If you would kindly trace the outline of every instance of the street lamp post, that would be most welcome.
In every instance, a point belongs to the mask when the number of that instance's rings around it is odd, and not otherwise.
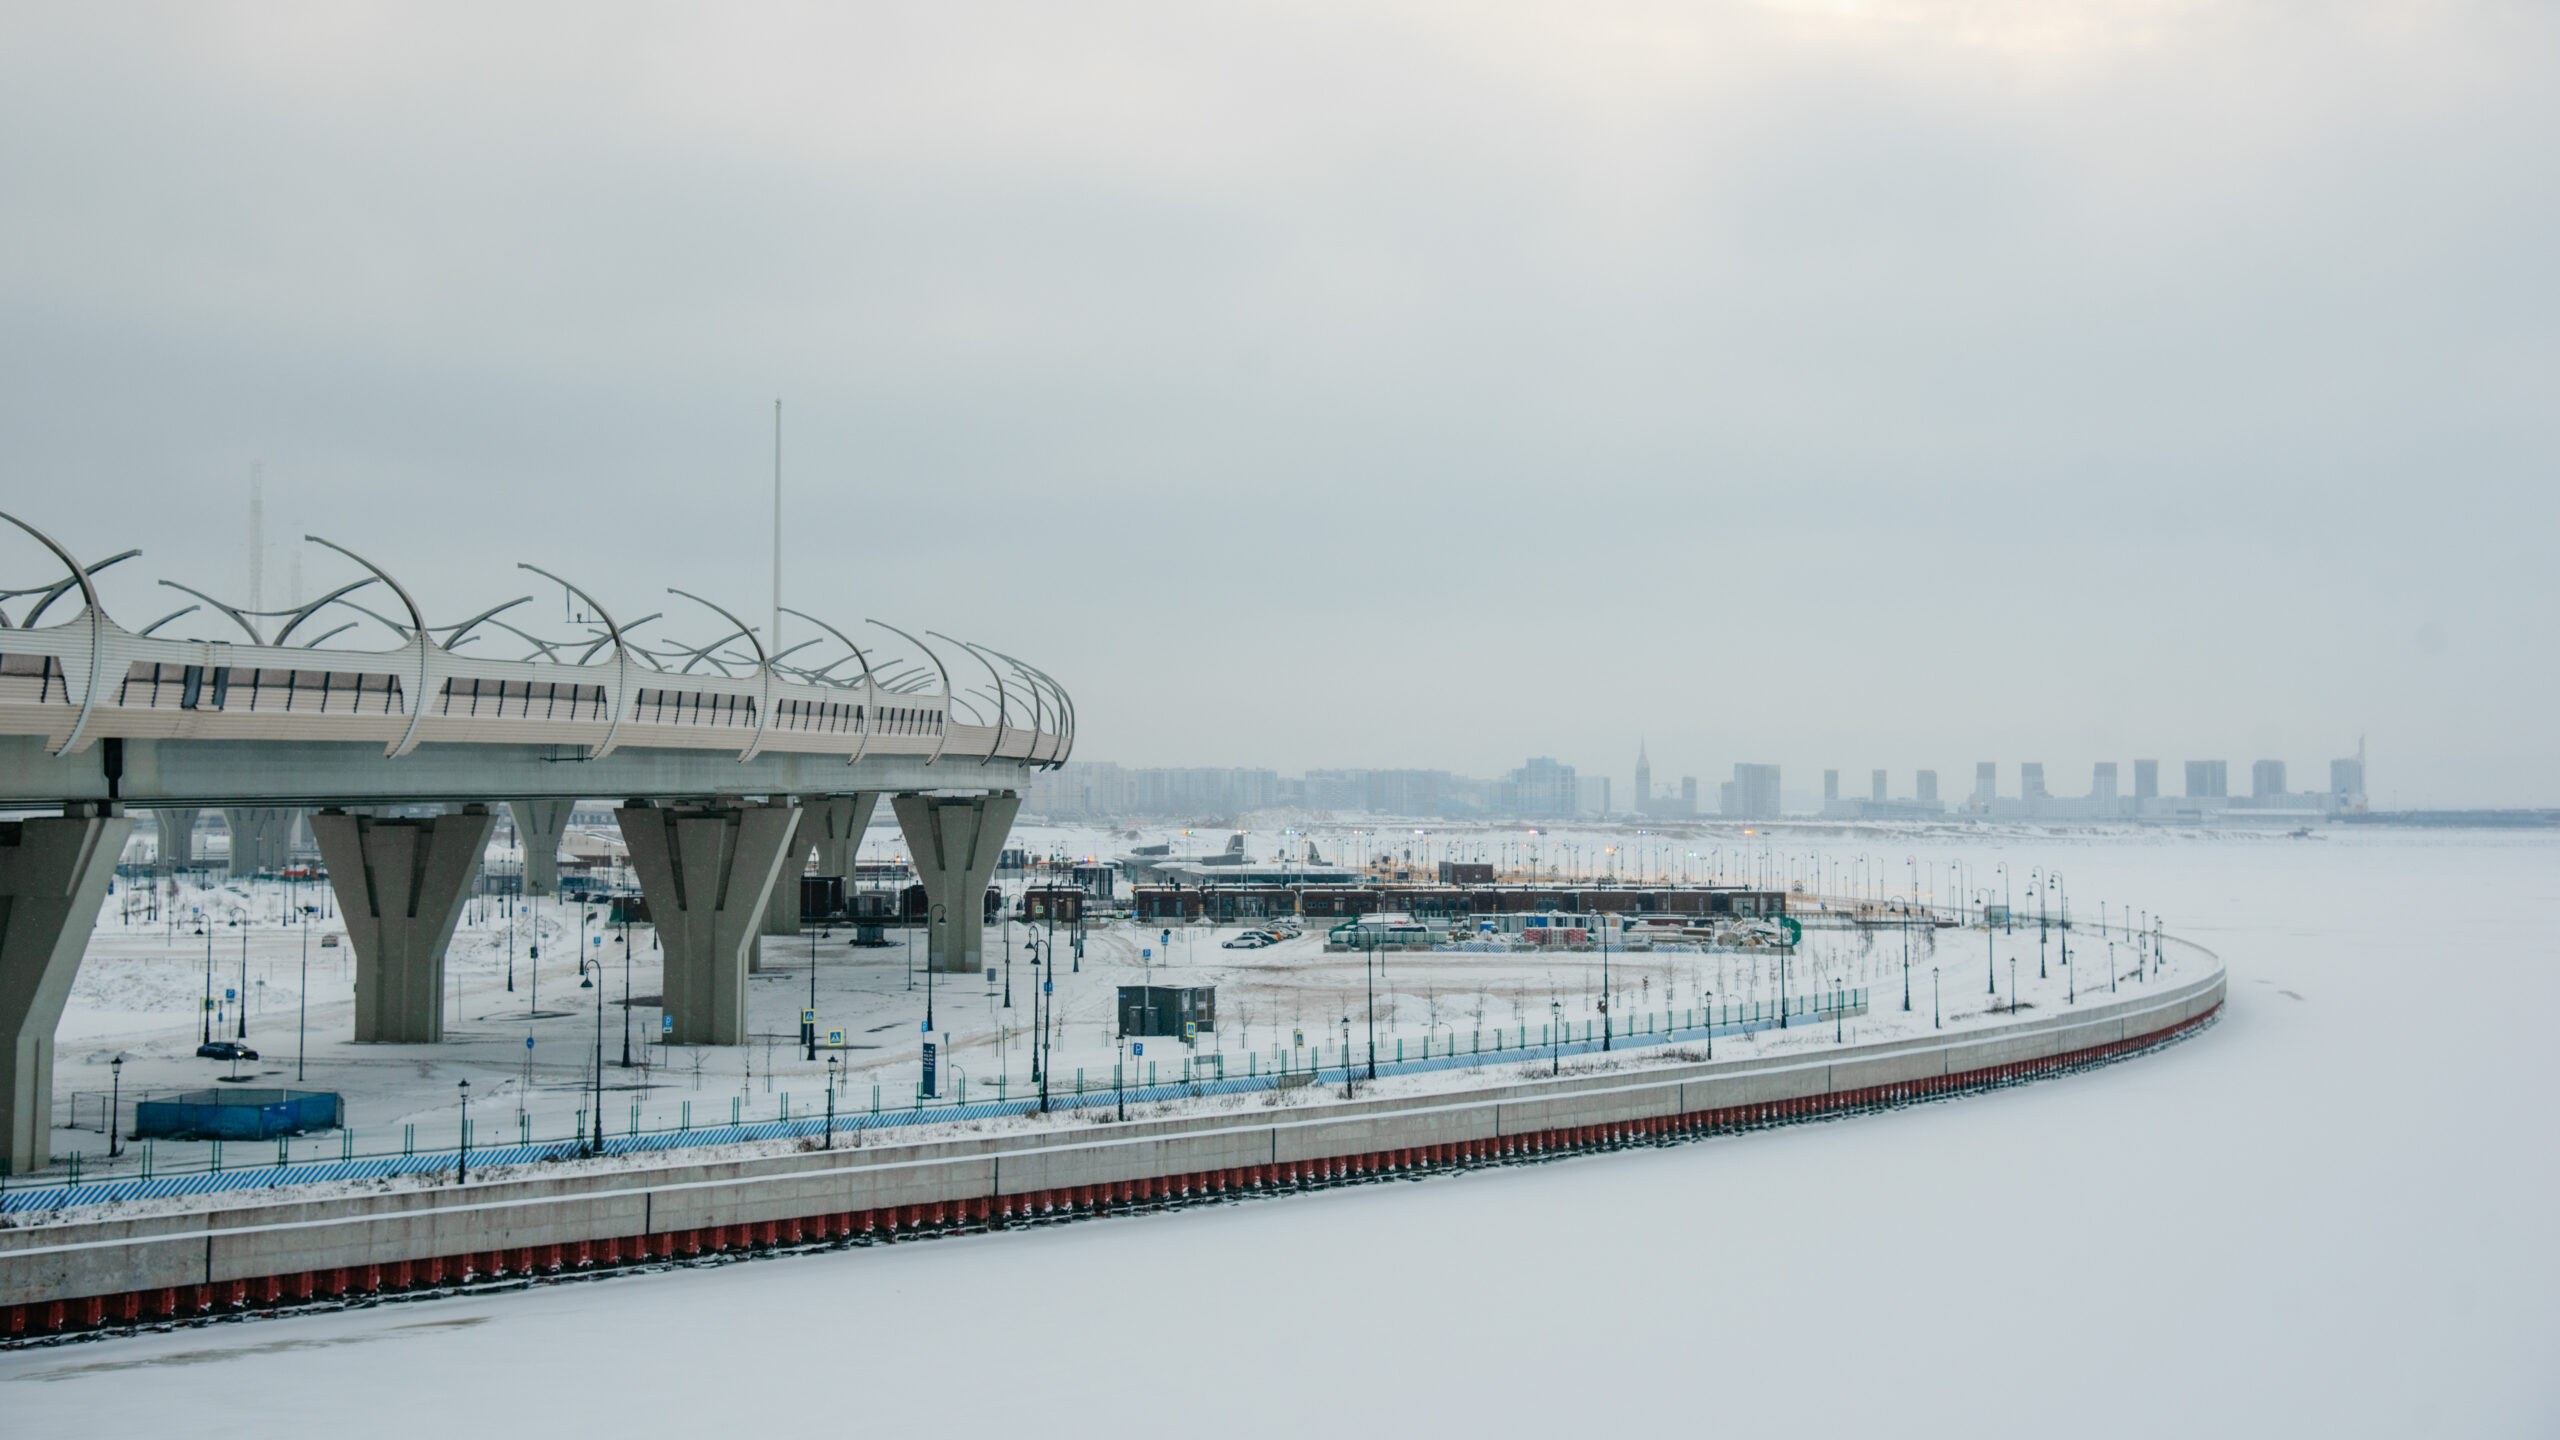
[[[581,953],[580,959],[581,987],[596,989],[593,1056],[593,1115],[591,1153],[601,1154],[603,1136],[603,1123],[601,1106],[602,1084],[602,1026],[606,986],[601,983],[604,973],[601,959]],[[584,909],[582,905],[582,939]]]
[[[1985,928],[1986,936],[1986,954],[1987,994],[1996,998],[1996,960],[1993,954],[1994,942],[1994,931],[1987,918],[1988,890],[1979,892],[1979,897],[1986,908]]]
[[[465,1183],[467,1179],[467,1161],[469,1134],[468,1121],[468,1104],[470,1083],[467,1078],[458,1081],[461,1112],[458,1134],[457,1167],[457,1184]]]
[[[1047,933],[1044,947],[1046,963],[1039,980],[1038,1004],[1035,1012],[1041,1021],[1034,1054],[1041,1060],[1040,1103],[1043,1114],[1048,1110],[1050,1077],[1054,1069],[1054,1059],[1050,1051],[1050,1027],[1054,1018],[1055,926],[1059,901],[1053,893],[1048,902]],[[1081,915],[1081,894],[1078,908]]]
[[[110,1141],[109,1159],[113,1159],[120,1155],[120,1079],[124,1056],[118,1055],[111,1060],[111,1098],[107,1124]]]
[[[830,1055],[827,1061],[827,1089],[826,1122],[823,1148],[831,1149],[837,1084],[839,1072],[840,1056]]]
[[[947,906],[937,903],[929,908],[929,921],[933,928],[928,942],[925,970],[927,985],[927,1007],[923,1024],[924,1031],[930,1032],[934,1027],[934,978],[938,950],[947,959],[943,926],[947,923]]]
[[[297,1031],[297,1083],[303,1082],[305,1074],[305,1056],[307,1040],[309,933],[307,917],[302,926]]]
[[[1551,1075],[1560,1075],[1560,1040],[1561,1006],[1560,1001],[1551,1001],[1551,1022],[1550,1029],[1551,1051]]]
[[[1939,1000],[1939,968],[1933,965],[1932,970],[1933,992],[1933,1029],[1942,1028],[1942,1013]]]
[[[2048,899],[2054,878],[2047,872],[2039,877],[2037,888],[2037,896],[2039,903],[2039,980],[2048,979],[2047,955],[2050,933]]]
[[[1604,914],[1598,917],[1601,923],[1603,962],[1603,983],[1600,999],[1600,1008],[1603,1021],[1603,1052],[1611,1051],[1613,1025],[1610,1009],[1610,954],[1609,933],[1612,916]]]
[[[1782,929],[1779,959],[1777,972],[1779,996],[1779,1023],[1782,1030],[1788,1027],[1789,1021],[1786,990],[1788,961],[1790,949],[1784,942],[1784,933]]]
[[[1905,990],[1902,1007],[1905,1012],[1912,1010],[1912,1001],[1910,981],[1910,960],[1909,929],[1907,920],[1900,927],[1902,934],[1902,965]]]
[[[625,987],[623,999],[622,1047],[621,1068],[632,1068],[632,960],[629,927],[629,910],[625,906],[623,916],[623,932],[621,939],[625,963]]]
[[[1376,1077],[1375,996],[1374,973],[1377,956],[1377,943],[1373,940],[1367,951],[1369,963],[1367,967],[1367,1015],[1366,1022],[1367,1044],[1367,1078],[1374,1081]]]

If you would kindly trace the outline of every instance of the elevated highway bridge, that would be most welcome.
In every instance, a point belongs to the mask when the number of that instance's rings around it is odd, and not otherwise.
[[[815,853],[821,872],[847,876],[879,798],[888,795],[930,904],[929,965],[950,972],[981,968],[981,901],[1031,770],[1063,764],[1075,743],[1075,704],[1065,688],[1038,667],[985,645],[871,621],[853,630],[778,607],[764,629],[681,589],[668,589],[665,610],[619,621],[576,583],[529,564],[519,567],[562,596],[566,621],[539,634],[528,594],[446,624],[431,623],[407,586],[349,549],[306,536],[344,575],[317,599],[282,610],[255,610],[166,579],[157,584],[175,608],[135,630],[117,623],[100,592],[132,583],[132,550],[87,563],[23,520],[0,513],[51,570],[0,588],[0,808],[25,815],[0,827],[0,1160],[18,1174],[47,1164],[54,1031],[137,811],[157,815],[164,856],[179,855],[201,809],[224,808],[239,869],[280,861],[297,817],[308,817],[357,958],[355,1040],[418,1043],[442,1038],[443,957],[495,826],[491,805],[508,804],[524,839],[529,888],[556,883],[556,849],[573,800],[617,796],[621,827],[666,960],[666,1011],[675,1043],[744,1044],[746,982],[760,934],[797,930],[796,877]],[[432,819],[379,817],[373,806],[443,804]]]

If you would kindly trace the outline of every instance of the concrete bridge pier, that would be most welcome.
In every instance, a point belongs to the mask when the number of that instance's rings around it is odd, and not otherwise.
[[[244,880],[262,871],[280,871],[288,865],[298,810],[272,807],[224,807],[223,813],[230,836],[229,877]]]
[[[198,807],[154,811],[158,845],[155,869],[161,876],[168,876],[192,863],[193,833],[201,812]]]
[[[357,1042],[432,1043],[442,1040],[445,954],[465,903],[479,874],[496,819],[484,805],[472,804],[455,813],[427,819],[390,819],[329,809],[312,814],[311,822],[357,962],[354,1037]]]
[[[25,1174],[50,1164],[50,1107],[56,1027],[133,821],[112,804],[84,803],[67,807],[64,815],[0,823],[0,1157],[8,1173]]]
[[[787,843],[760,927],[761,935],[786,936],[800,934],[799,878],[804,874],[813,842],[810,808],[804,804],[797,809],[795,827]]]
[[[527,897],[556,895],[559,882],[559,849],[575,802],[569,799],[511,800],[508,805],[523,852],[522,894]]]
[[[848,796],[803,796],[800,826],[792,841],[765,915],[761,935],[796,935],[801,932],[797,878],[807,872],[807,858],[814,848],[817,856],[816,875],[840,877],[852,890],[856,851],[878,801],[878,792],[863,792]],[[751,968],[760,969],[760,958]]]
[[[898,795],[893,805],[928,902],[928,965],[944,972],[976,973],[982,969],[983,898],[1021,800],[1012,793],[960,797]]]
[[[761,805],[658,806],[638,799],[615,811],[664,957],[663,1004],[672,1044],[743,1044],[747,1038],[747,982],[751,953],[801,814],[789,802]]]
[[[803,804],[810,817],[804,824],[804,836],[813,846],[817,855],[816,874],[841,878],[849,894],[855,887],[857,851],[873,816],[879,796],[877,791],[819,798]]]

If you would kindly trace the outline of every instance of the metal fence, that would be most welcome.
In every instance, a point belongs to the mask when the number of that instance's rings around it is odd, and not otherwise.
[[[868,1108],[810,1107],[794,1114],[786,1092],[769,1122],[743,1119],[743,1101],[733,1099],[730,1122],[695,1127],[687,1101],[684,1122],[674,1127],[642,1127],[634,1104],[626,1127],[595,1145],[588,1112],[580,1111],[576,1135],[536,1143],[520,1132],[510,1143],[484,1144],[476,1121],[460,1136],[466,1147],[419,1151],[414,1125],[404,1125],[401,1151],[359,1154],[353,1129],[339,1131],[338,1159],[290,1161],[290,1137],[234,1145],[232,1155],[256,1154],[258,1161],[225,1163],[223,1142],[213,1141],[202,1164],[155,1168],[150,1141],[134,1142],[143,1173],[83,1183],[75,1154],[66,1179],[0,1190],[0,1213],[39,1212],[77,1205],[454,1171],[466,1155],[470,1168],[539,1165],[600,1154],[614,1156],[747,1142],[804,1139],[842,1131],[857,1145],[862,1132],[1030,1114],[1042,1108],[1038,1095],[1016,1096],[1001,1082],[993,1099],[915,1096],[904,1106],[885,1103],[880,1086],[873,1085]],[[1790,998],[1782,1015],[1776,1004],[1677,1009],[1633,1017],[1624,1031],[1592,1022],[1538,1028],[1534,1041],[1525,1029],[1496,1029],[1488,1047],[1484,1035],[1430,1037],[1412,1046],[1403,1038],[1378,1046],[1373,1061],[1378,1075],[1412,1074],[1695,1042],[1801,1024],[1833,1023],[1868,1011],[1868,990],[1857,988]],[[1293,1084],[1338,1083],[1367,1074],[1374,1056],[1364,1047],[1315,1047],[1309,1062],[1260,1068],[1258,1054],[1240,1057],[1244,1075],[1222,1054],[1185,1059],[1178,1078],[1164,1079],[1153,1061],[1141,1077],[1135,1063],[1090,1076],[1083,1069],[1051,1079],[1048,1108],[1065,1110],[1249,1093]]]

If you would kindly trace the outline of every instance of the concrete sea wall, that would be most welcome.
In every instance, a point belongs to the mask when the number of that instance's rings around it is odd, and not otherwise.
[[[669,1153],[642,1167],[529,1176],[519,1170],[457,1186],[300,1196],[290,1189],[208,1196],[200,1208],[126,1215],[102,1206],[0,1231],[0,1343],[74,1331],[673,1260],[762,1247],[848,1243],[1346,1182],[1394,1173],[1510,1162],[1634,1143],[1656,1143],[1922,1101],[2098,1065],[2169,1041],[2211,1020],[2225,1001],[2223,973],[2112,1002],[1975,1029],[1790,1056],[1671,1065],[1412,1097],[1300,1103],[1251,1117],[1231,1111],[1099,1125],[1082,1120],[1035,1132],[720,1160]]]

